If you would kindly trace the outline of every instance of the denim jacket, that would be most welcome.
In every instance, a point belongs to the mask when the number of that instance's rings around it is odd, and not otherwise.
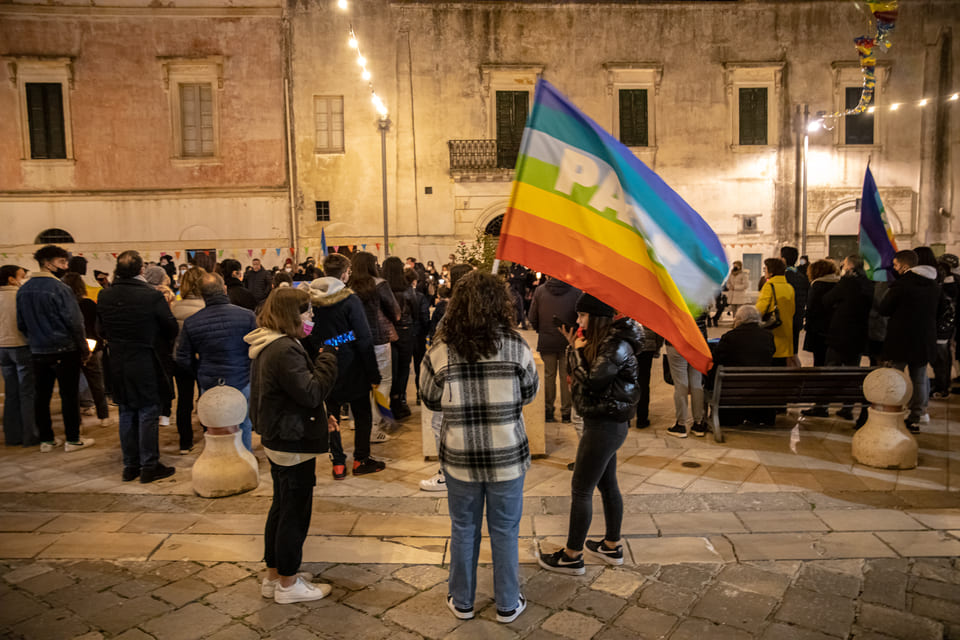
[[[32,354],[51,354],[78,350],[83,357],[89,352],[85,337],[84,322],[77,300],[72,290],[49,272],[41,270],[32,275],[18,290],[16,295],[17,325],[22,334],[26,337]]]

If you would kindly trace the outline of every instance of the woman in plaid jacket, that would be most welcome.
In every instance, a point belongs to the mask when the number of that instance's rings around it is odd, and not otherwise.
[[[494,567],[494,588],[498,622],[509,623],[522,613],[527,603],[519,592],[518,536],[522,511],[524,474],[530,465],[529,447],[522,415],[522,406],[533,401],[540,384],[531,350],[515,329],[514,310],[504,284],[491,274],[474,270],[458,282],[434,342],[421,365],[421,399],[431,411],[443,412],[438,455],[446,479],[451,527],[450,568],[448,606],[458,619],[473,619],[477,566],[485,501]]]

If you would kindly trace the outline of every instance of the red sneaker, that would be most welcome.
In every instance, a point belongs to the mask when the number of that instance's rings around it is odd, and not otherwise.
[[[334,480],[341,480],[345,479],[346,475],[346,469],[344,464],[337,465],[333,465],[332,469],[332,473]]]

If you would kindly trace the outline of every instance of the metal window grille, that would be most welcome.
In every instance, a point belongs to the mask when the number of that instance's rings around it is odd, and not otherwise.
[[[315,201],[316,213],[316,222],[330,222],[330,210],[329,201]]]
[[[57,228],[51,228],[45,230],[38,235],[35,241],[35,244],[50,244],[75,243],[72,235],[64,230]]]
[[[494,169],[498,166],[497,162],[498,156],[497,152],[498,146],[496,140],[449,140],[448,145],[450,157],[450,170],[469,170]]]
[[[874,145],[874,122],[875,114],[863,112],[859,114],[845,116],[844,129],[844,143],[848,145]],[[845,108],[849,109],[857,106],[861,98],[862,86],[845,87]],[[870,106],[873,104],[873,98],[871,98]]]
[[[528,113],[529,95],[528,91],[496,91],[496,116],[497,168],[514,168],[515,166]]]

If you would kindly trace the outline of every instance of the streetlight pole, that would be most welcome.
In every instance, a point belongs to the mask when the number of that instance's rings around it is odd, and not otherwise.
[[[802,183],[801,227],[800,244],[800,255],[806,255],[807,233],[808,197],[807,183],[808,175],[808,157],[809,135],[809,104],[804,104],[802,127],[803,134]]]
[[[385,258],[389,256],[388,208],[387,199],[387,176],[386,153],[386,133],[389,129],[391,122],[387,116],[382,116],[378,121],[378,127],[380,131],[381,145],[382,194],[383,224],[383,236],[384,252]]]

